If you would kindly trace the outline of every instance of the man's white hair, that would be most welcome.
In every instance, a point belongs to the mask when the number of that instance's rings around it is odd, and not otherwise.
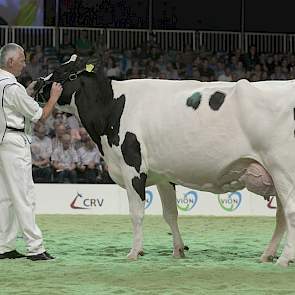
[[[9,58],[13,58],[18,51],[24,51],[24,49],[19,45],[15,43],[9,43],[5,45],[0,49],[0,68],[6,67]]]

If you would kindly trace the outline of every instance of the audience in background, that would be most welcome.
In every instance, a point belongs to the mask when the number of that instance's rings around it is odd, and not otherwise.
[[[41,63],[39,57],[36,53],[32,53],[30,56],[30,60],[28,64],[26,66],[24,72],[25,70],[25,75],[29,76],[34,80],[35,80],[40,77],[43,76],[44,72],[42,61]]]
[[[80,35],[77,39],[75,43],[75,49],[77,54],[82,56],[86,56],[91,54],[93,50],[93,46],[89,39],[88,38],[88,33],[86,30],[82,30],[80,33]]]
[[[88,134],[87,135],[81,147],[77,150],[78,158],[78,163],[77,167],[78,173],[78,178],[79,182],[84,183],[93,183],[97,182],[98,170],[101,170],[101,167],[99,166],[100,162],[99,150]]]
[[[52,134],[52,148],[53,150],[57,149],[57,148],[62,146],[62,138],[65,133],[66,135],[66,128],[64,124],[57,121],[54,121],[54,125],[53,123],[54,129]]]
[[[42,183],[46,183],[51,182],[52,178],[52,172],[50,160],[52,153],[52,143],[50,138],[46,134],[46,130],[45,126],[41,123],[36,123],[34,129],[34,135],[32,138],[31,150],[32,158],[32,167],[33,179],[37,182]]]
[[[78,158],[76,150],[73,147],[71,143],[71,136],[68,134],[63,134],[61,138],[61,145],[56,146],[53,150],[52,156],[51,158],[54,171],[54,178],[56,182],[61,183],[77,183],[77,174],[76,169],[78,161]]]

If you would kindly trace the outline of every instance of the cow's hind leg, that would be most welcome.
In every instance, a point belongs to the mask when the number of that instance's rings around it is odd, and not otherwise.
[[[276,196],[277,192],[275,187],[271,176],[261,164],[257,162],[254,162],[250,164],[245,173],[240,179],[245,185],[248,190],[254,193],[261,195],[265,197]],[[280,199],[277,197],[277,203],[276,224],[274,232],[271,240],[269,244],[260,258],[260,262],[271,262],[275,258],[278,247],[283,236],[285,231],[286,225],[284,213]]]
[[[173,256],[178,258],[180,257],[184,257],[184,244],[181,237],[178,226],[177,220],[178,214],[176,200],[176,194],[175,187],[170,183],[167,182],[163,183],[157,184],[157,188],[160,195],[162,204],[163,212],[163,216],[165,220],[170,227],[173,237],[173,244],[174,248],[173,252]]]
[[[283,160],[277,162],[272,166],[276,167],[271,171],[272,177],[276,187],[277,195],[280,200],[285,217],[286,226],[287,230],[286,242],[281,255],[277,261],[277,264],[284,267],[287,267],[289,263],[294,261],[295,251],[295,198],[294,200],[295,189],[294,182],[295,184],[294,166],[293,168],[294,162],[289,159],[286,160],[282,157]],[[278,155],[280,151],[276,150],[276,155],[272,155],[275,160]]]
[[[294,262],[295,254],[295,202],[294,197],[295,191],[293,188],[290,193],[286,195],[286,198],[282,197],[281,199],[283,210],[284,210],[285,220],[287,228],[287,237],[285,246],[281,255],[277,261],[277,264],[281,266],[286,267],[288,266],[290,262]]]
[[[283,209],[280,201],[278,197],[277,198],[277,205],[276,220],[276,224],[274,232],[271,240],[269,244],[260,258],[260,261],[264,263],[265,262],[273,262],[274,258],[276,258],[277,252],[278,247],[283,236],[285,232],[286,227],[286,223]]]

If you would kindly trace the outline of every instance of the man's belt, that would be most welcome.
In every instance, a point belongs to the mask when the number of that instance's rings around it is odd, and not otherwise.
[[[24,128],[20,129],[13,127],[8,127],[7,125],[7,129],[10,130],[19,132],[23,132],[26,130]]]

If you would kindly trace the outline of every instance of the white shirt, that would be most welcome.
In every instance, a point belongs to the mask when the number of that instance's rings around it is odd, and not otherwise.
[[[25,128],[25,118],[27,119],[26,122],[37,122],[41,118],[43,110],[34,99],[27,94],[26,89],[22,85],[18,83],[14,75],[4,70],[0,69],[0,80],[8,77],[11,84],[11,81],[15,81],[16,84],[10,85],[5,88],[3,99],[3,108],[6,120],[6,124],[7,126],[19,129]]]
[[[88,149],[83,146],[77,150],[77,152],[80,166],[81,165],[89,165],[89,163],[94,162],[95,164],[99,164],[100,162],[100,156],[99,151],[97,147],[95,147],[91,150]]]
[[[62,145],[58,147],[53,151],[51,158],[52,161],[55,161],[63,165],[66,169],[70,168],[71,165],[78,162],[78,157],[76,152],[74,148],[72,147],[71,147],[66,150],[65,151]]]
[[[37,136],[33,136],[32,139],[31,150],[32,154],[32,158],[34,161],[38,161],[50,158],[52,153],[52,143],[51,139],[47,136],[46,136],[42,139],[41,139]]]

